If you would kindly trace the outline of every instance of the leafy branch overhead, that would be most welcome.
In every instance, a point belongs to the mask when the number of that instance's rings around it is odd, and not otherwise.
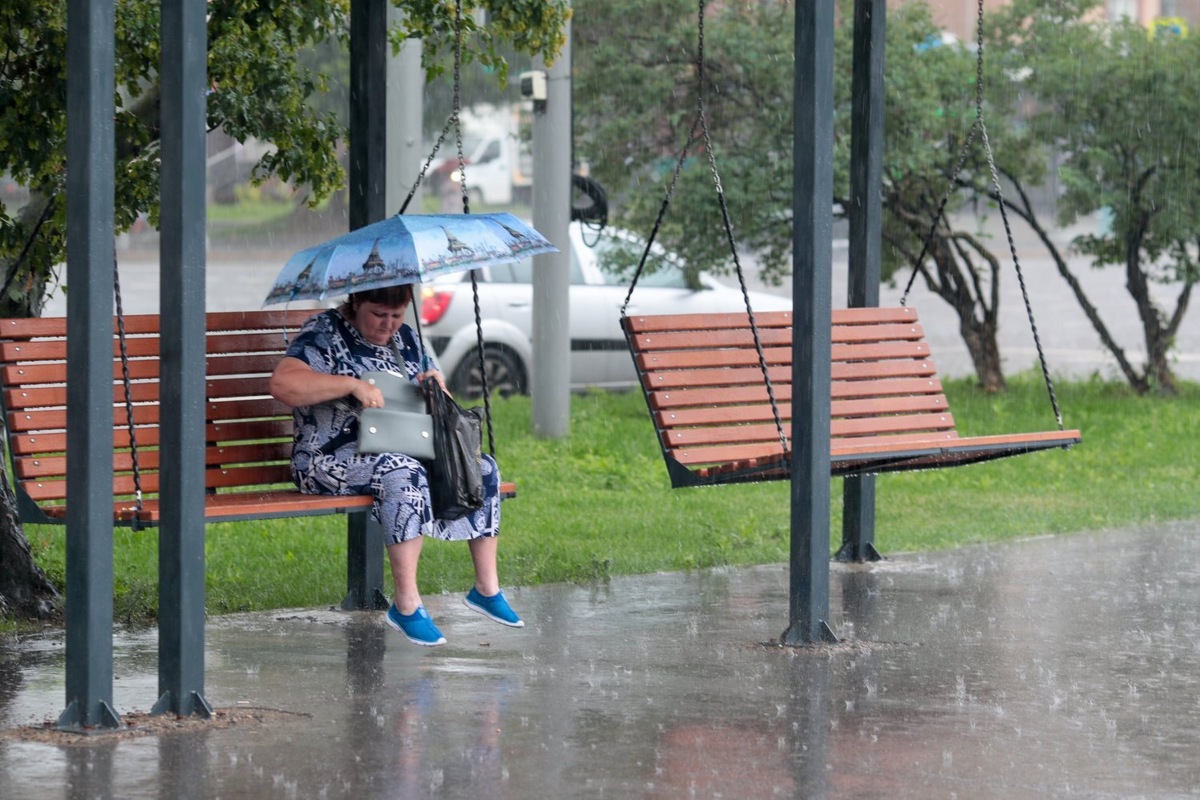
[[[255,180],[277,177],[307,191],[309,204],[316,205],[344,186],[345,176],[337,156],[347,131],[335,112],[315,102],[329,87],[329,77],[296,56],[333,40],[348,40],[349,0],[264,0],[256,3],[211,0],[208,4],[208,126],[242,142],[255,139],[274,145],[255,165]],[[44,303],[51,267],[64,258],[65,204],[60,199],[65,187],[66,4],[52,0],[8,0],[0,6],[0,135],[6,143],[0,151],[0,171],[30,191],[30,200],[17,210],[0,203],[0,260],[6,292],[0,298],[0,315],[36,314]],[[160,4],[151,0],[117,0],[115,19],[116,136],[115,231],[125,231],[144,213],[154,225],[158,221]],[[466,55],[504,71],[503,42],[511,42],[518,51],[554,58],[564,42],[563,28],[570,12],[565,0],[462,0]],[[405,21],[392,35],[395,42],[412,35],[427,36],[427,63],[433,64],[453,41],[455,4],[430,0],[397,0]]]

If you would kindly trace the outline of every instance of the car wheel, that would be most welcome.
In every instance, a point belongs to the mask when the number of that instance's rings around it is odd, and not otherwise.
[[[525,369],[519,357],[509,349],[498,346],[484,346],[484,367],[487,371],[489,393],[505,397],[515,394],[527,394],[527,379]],[[482,381],[480,371],[478,350],[472,350],[457,367],[450,379],[449,388],[456,397],[471,399],[482,397]]]

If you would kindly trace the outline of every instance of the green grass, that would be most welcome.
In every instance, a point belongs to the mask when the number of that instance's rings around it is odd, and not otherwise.
[[[265,198],[249,198],[243,197],[239,202],[231,204],[210,203],[207,207],[207,221],[223,230],[238,229],[251,229],[276,222],[295,213],[296,205],[294,201]]]
[[[573,397],[570,436],[558,441],[531,435],[529,398],[494,401],[498,458],[505,478],[517,482],[518,497],[504,503],[500,559],[502,582],[510,586],[562,581],[591,583],[618,575],[786,561],[790,527],[789,485],[785,482],[671,490],[641,394],[594,393]],[[877,487],[877,545],[882,552],[921,551],[1051,533],[1094,530],[1169,520],[1200,518],[1200,457],[1196,456],[1194,426],[1200,411],[1200,384],[1186,384],[1177,398],[1138,397],[1121,385],[1097,382],[1079,382],[1057,386],[1066,426],[1083,430],[1083,444],[1069,452],[1051,451],[969,467],[879,476]],[[340,516],[211,525],[207,528],[207,603],[210,613],[337,604],[345,586],[345,523]],[[1034,376],[1017,376],[1004,396],[985,395],[963,381],[946,387],[962,435],[1052,429],[1054,422],[1043,384]],[[116,532],[117,619],[136,620],[152,614],[156,601],[157,538],[154,532]],[[464,591],[471,583],[470,560],[465,545],[430,541],[423,550],[421,576],[423,592]],[[64,576],[64,536],[62,528],[29,525],[27,533],[39,562],[60,586]],[[840,479],[831,480],[831,548],[840,543]]]

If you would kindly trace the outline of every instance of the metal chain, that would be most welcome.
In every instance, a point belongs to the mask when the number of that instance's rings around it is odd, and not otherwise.
[[[984,151],[992,186],[997,200],[1009,248],[1035,344],[1041,370],[1057,425],[1060,431],[1064,429],[1061,411],[1041,341],[1028,289],[1020,263],[1011,224],[1007,212],[999,175],[986,127],[983,104],[984,90],[984,0],[977,0],[975,108],[976,116],[953,175],[958,175],[963,168],[966,154],[978,131]],[[953,187],[952,183],[941,203],[916,264],[921,264]],[[916,276],[917,266],[913,271],[901,300],[901,306],[906,303],[908,292]]]
[[[452,114],[447,120],[428,157],[419,172],[397,214],[403,214],[410,204],[448,133],[451,125],[457,122],[456,114]]]
[[[455,9],[455,50],[453,76],[453,105],[452,118],[455,123],[459,180],[463,210],[464,215],[470,213],[468,192],[460,115],[461,107],[461,71],[463,39],[462,28],[462,0],[456,0]]]
[[[727,204],[716,163],[714,151],[707,123],[704,96],[706,66],[705,47],[705,0],[698,1],[697,97],[697,113],[684,146],[677,159],[673,174],[624,301],[620,309],[620,316],[625,317],[636,285],[646,265],[651,249],[674,193],[684,163],[691,147],[696,143],[698,130],[703,139],[728,241],[746,308],[760,368],[763,376],[776,427],[784,453],[789,448],[751,303],[736,246]]]
[[[914,264],[914,268],[905,287],[900,300],[900,306],[906,306],[908,295],[914,283],[918,273],[920,264],[924,262],[938,225],[944,217],[944,210],[953,191],[953,184],[944,194],[932,221],[927,235],[922,242],[922,248]],[[971,126],[954,168],[953,175],[960,174],[964,168],[967,156],[974,142],[978,129],[978,118]]]
[[[140,470],[133,404],[126,331],[124,318],[117,257],[114,251],[113,266],[113,277],[119,348],[122,372],[125,408],[127,416],[127,425],[130,441],[130,453],[132,461],[132,474],[135,490],[135,516],[132,524],[137,529],[143,507],[143,500],[140,476]]]
[[[1005,208],[1005,202],[1001,193],[1000,183],[985,125],[981,118],[980,125],[982,140],[987,156],[993,187],[996,193],[1009,247],[1038,356],[1040,366],[1059,431],[1064,429],[1063,419],[1037,326],[1029,294],[1018,257],[1014,238]]]
[[[672,198],[688,152],[696,140],[700,122],[697,118],[693,123],[686,143],[677,159],[671,180],[669,184],[654,224],[649,235],[640,260],[631,281],[629,289],[620,310],[621,317],[627,316],[627,308],[630,302],[634,290],[647,262],[653,244]]]
[[[717,167],[714,150],[706,118],[705,95],[706,68],[704,26],[705,0],[699,0],[698,21],[698,71],[697,116],[700,126],[726,235],[745,305],[761,372],[763,377],[779,439],[784,453],[788,452],[788,443],[770,376],[769,369],[755,318],[735,240],[727,202]]]
[[[466,168],[463,145],[461,118],[461,72],[463,41],[462,0],[456,0],[455,9],[455,40],[453,82],[453,100],[451,119],[454,125],[457,149],[458,169],[462,203],[464,215],[470,214],[469,198],[466,177]],[[476,270],[470,272],[477,339],[478,359],[486,425],[490,452],[494,457],[496,452],[493,423],[491,410],[489,381],[486,366],[485,349],[482,325],[482,314]]]

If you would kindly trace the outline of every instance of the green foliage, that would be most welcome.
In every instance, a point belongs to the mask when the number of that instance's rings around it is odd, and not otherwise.
[[[516,481],[519,497],[504,503],[499,565],[504,585],[532,585],[551,582],[601,583],[619,575],[787,561],[790,535],[790,496],[787,482],[671,490],[641,395],[596,393],[573,397],[570,436],[545,440],[530,434],[530,398],[509,398],[494,402],[498,457],[506,478]],[[1081,428],[1084,442],[1069,452],[1047,452],[969,467],[879,476],[876,543],[883,552],[920,551],[1052,533],[1076,532],[1200,517],[1200,461],[1194,453],[1194,421],[1200,412],[1200,385],[1186,384],[1176,397],[1141,397],[1119,384],[1085,381],[1057,386],[1067,426]],[[338,604],[345,590],[345,520],[333,516],[211,525],[207,529],[207,606],[210,613]],[[967,381],[949,381],[946,388],[960,431],[965,435],[1048,429],[1054,424],[1043,382],[1033,372],[1015,377],[1005,395],[984,393]],[[136,533],[116,531],[117,618],[132,619],[154,614],[157,541],[154,531]],[[430,541],[422,554],[421,585],[425,593],[464,592],[474,579],[465,545]],[[58,586],[63,586],[63,529],[30,525],[29,538],[36,560]],[[832,480],[831,550],[840,543],[840,480]]]
[[[1147,354],[1144,366],[1136,370],[1118,346],[1109,345],[1129,382],[1140,391],[1173,392],[1175,380],[1169,354],[1186,315],[1192,290],[1200,279],[1200,135],[1195,122],[1200,110],[1200,75],[1194,67],[1200,54],[1200,38],[1152,38],[1144,28],[1128,20],[1104,24],[1092,21],[1088,0],[1058,0],[1049,3],[1021,0],[997,16],[997,26],[1008,43],[1014,69],[1020,64],[1021,81],[1028,96],[1029,131],[1058,149],[1063,193],[1058,205],[1060,221],[1070,223],[1080,216],[1102,210],[1111,223],[1099,232],[1077,237],[1071,244],[1097,266],[1120,265],[1136,308]],[[1152,294],[1152,283],[1174,284],[1174,307],[1162,305]],[[1103,320],[1092,322],[1105,341],[1113,340]],[[1082,288],[1074,289],[1084,303]]]
[[[574,42],[577,147],[607,188],[622,226],[648,232],[659,210],[679,154],[696,118],[698,77],[696,5],[685,1],[581,0],[575,4]],[[755,254],[766,280],[778,280],[790,272],[794,71],[792,6],[783,2],[748,4],[710,4],[705,23],[706,111],[713,149],[740,249]],[[975,55],[963,47],[917,48],[939,32],[925,3],[908,3],[888,11],[884,172],[886,239],[895,246],[885,251],[887,272],[915,258],[942,196],[955,185],[955,160],[975,118]],[[697,144],[681,174],[661,236],[663,243],[684,255],[695,268],[723,272],[732,268],[706,152]],[[834,203],[849,204],[852,29],[842,24],[835,31]],[[994,148],[1010,170],[1031,178],[1042,172],[1031,138],[1016,138],[1000,112],[988,125]],[[982,148],[973,150],[965,170],[984,175]],[[1004,110],[1012,99],[992,96],[989,101]],[[852,19],[852,6],[842,3],[840,19]],[[955,197],[949,211],[965,201]]]
[[[1060,216],[1064,223],[1106,207],[1114,215],[1110,232],[1082,237],[1075,244],[1099,264],[1126,264],[1133,253],[1151,278],[1165,282],[1198,280],[1196,243],[1200,233],[1200,132],[1195,123],[1200,114],[1200,76],[1194,68],[1200,58],[1200,38],[1149,38],[1145,29],[1129,20],[1103,26],[1073,20],[1063,24],[1056,15],[1048,19],[1040,15],[1026,18],[1027,46],[1037,57],[1027,83],[1042,105],[1031,121],[1038,136],[1058,143],[1065,156],[1060,169],[1065,192],[1060,204]]]
[[[275,176],[307,190],[309,203],[315,206],[344,184],[338,152],[346,133],[336,109],[314,102],[331,84],[323,70],[339,68],[338,56],[329,44],[347,38],[349,0],[300,0],[247,3],[236,0],[212,0],[208,4],[208,124],[240,142],[253,138],[275,145],[254,168],[257,181]],[[64,259],[66,53],[65,4],[47,0],[8,0],[0,6],[0,140],[0,169],[30,190],[31,200],[17,213],[0,202],[0,263],[5,279],[0,316],[36,315],[42,307],[51,268]],[[157,224],[159,172],[158,128],[160,3],[143,0],[117,0],[115,19],[116,141],[115,232],[127,230],[142,213]],[[538,52],[553,58],[561,45],[569,10],[563,0],[463,0],[463,12],[469,34],[466,55],[500,68],[506,40],[520,53]],[[431,59],[446,46],[454,20],[454,5],[434,0],[395,0],[406,13],[400,36],[425,32]],[[476,23],[476,9],[490,14],[486,27]]]

